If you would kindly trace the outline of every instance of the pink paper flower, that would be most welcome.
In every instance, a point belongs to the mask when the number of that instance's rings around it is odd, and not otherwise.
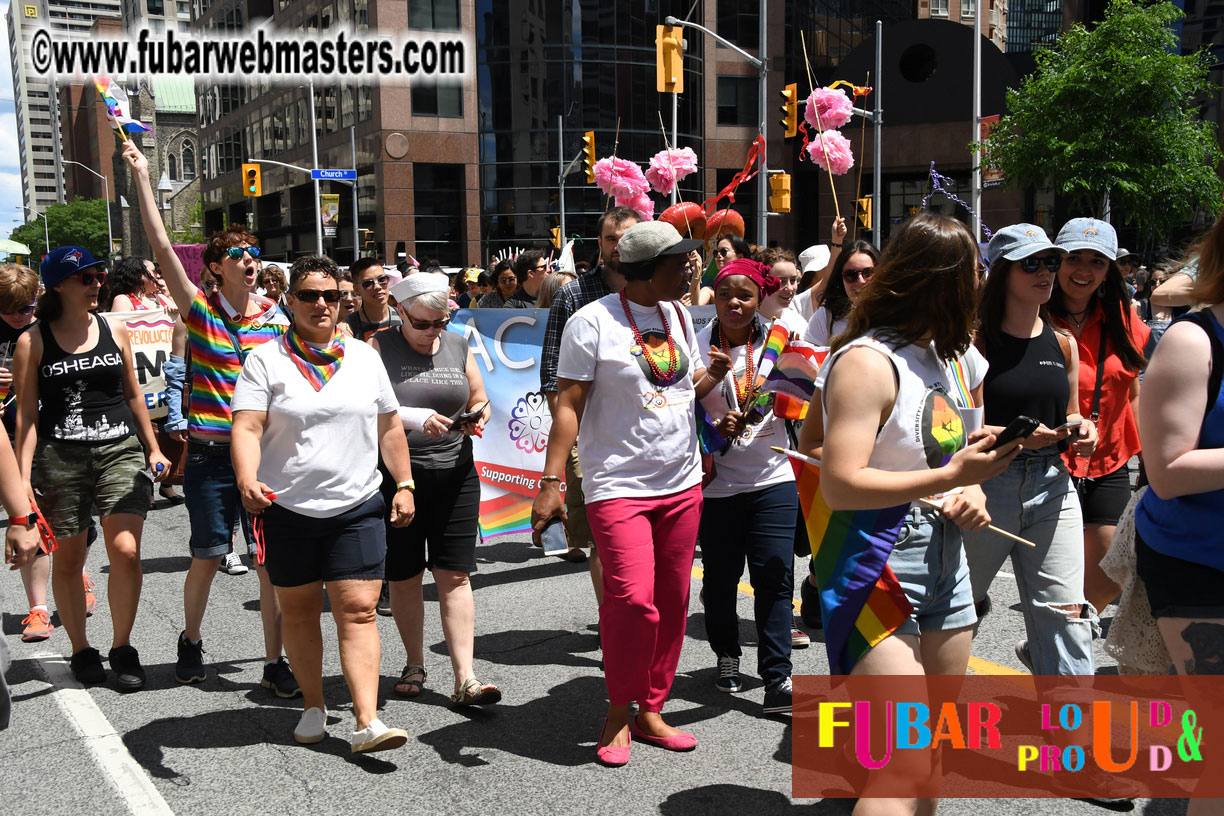
[[[644,175],[652,188],[661,195],[670,195],[677,182],[697,171],[697,157],[692,148],[685,148],[660,151],[651,158],[649,168]]]
[[[640,167],[634,162],[622,158],[606,157],[596,162],[594,169],[596,185],[603,193],[617,199],[630,199],[640,194],[645,194],[650,187]]]
[[[813,128],[820,130],[822,125],[825,130],[839,128],[852,119],[853,103],[842,89],[817,88],[808,97],[804,115],[806,122]],[[816,117],[819,112],[819,121]]]
[[[854,161],[850,142],[839,130],[826,130],[821,134],[817,134],[807,147],[811,159],[823,169],[827,169],[835,175],[842,175],[853,167]]]
[[[653,221],[655,204],[646,191],[642,192],[630,197],[615,197],[615,204],[618,206],[626,206],[638,213],[644,221]]]

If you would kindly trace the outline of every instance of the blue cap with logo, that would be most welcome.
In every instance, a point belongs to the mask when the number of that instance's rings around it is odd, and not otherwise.
[[[1045,249],[1063,250],[1051,243],[1043,228],[1032,224],[1020,223],[1003,228],[994,234],[986,250],[987,259],[992,268],[999,259],[1020,260]]]
[[[63,246],[52,250],[42,261],[40,267],[40,274],[45,286],[49,288],[88,268],[104,264],[104,260],[96,260],[89,251],[80,246]]]
[[[1072,219],[1065,224],[1059,232],[1055,244],[1069,252],[1086,249],[1099,252],[1111,260],[1116,260],[1118,253],[1118,241],[1115,229],[1107,222],[1094,218],[1083,217]]]

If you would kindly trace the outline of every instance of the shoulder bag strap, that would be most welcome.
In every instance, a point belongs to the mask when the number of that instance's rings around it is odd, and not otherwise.
[[[218,314],[221,322],[230,337],[233,347],[239,359],[240,365],[244,363],[247,354],[242,345],[239,336],[228,318],[225,310],[218,301],[209,300],[210,304]]]
[[[1101,398],[1101,394],[1107,344],[1106,326],[1102,325],[1099,349],[1096,361],[1096,377],[1090,414],[1090,418],[1095,424],[1098,420]]]

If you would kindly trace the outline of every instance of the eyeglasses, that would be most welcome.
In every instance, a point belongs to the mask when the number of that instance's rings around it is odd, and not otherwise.
[[[1049,256],[1035,257],[1032,256],[1021,259],[1017,261],[1018,265],[1028,274],[1034,274],[1038,272],[1040,266],[1043,265],[1052,273],[1057,272],[1061,265],[1063,258],[1059,255],[1053,255]]]
[[[503,277],[499,279],[499,283],[506,284],[513,283],[517,283],[517,277]]]
[[[254,246],[244,247],[234,246],[227,249],[228,256],[232,259],[237,260],[241,259],[244,253],[248,254],[253,259],[257,259],[261,256],[259,248]]]
[[[83,286],[91,286],[96,282],[99,286],[103,285],[107,278],[107,273],[104,271],[93,272],[85,271],[77,274]]]
[[[372,289],[376,284],[381,288],[386,288],[389,281],[389,276],[386,275],[382,275],[375,278],[371,278],[361,281],[361,287],[364,289]]]
[[[313,304],[317,302],[320,297],[328,304],[335,304],[340,300],[342,295],[339,291],[334,289],[326,290],[303,289],[292,293],[300,303]]]
[[[732,250],[728,248],[720,248],[715,249],[716,254],[721,257],[725,257],[730,254]]]
[[[842,277],[845,282],[852,283],[860,279],[865,282],[874,274],[874,265],[857,270],[849,269],[843,269]]]
[[[355,299],[356,295],[353,291],[340,291],[339,296],[341,299],[350,300]]]
[[[6,315],[13,315],[28,316],[34,312],[36,304],[35,303],[31,303],[24,307],[12,312],[5,312]]]
[[[431,329],[443,330],[450,322],[450,317],[435,321],[425,321],[413,319],[411,316],[407,316],[409,324],[414,330],[421,331],[425,331]]]

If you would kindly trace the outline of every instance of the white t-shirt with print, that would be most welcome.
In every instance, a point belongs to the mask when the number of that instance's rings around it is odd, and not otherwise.
[[[715,477],[703,490],[705,497],[720,498],[794,481],[794,473],[785,454],[771,450],[771,446],[789,448],[784,421],[776,418],[771,407],[760,421],[747,425],[725,454],[714,454],[713,461]],[[702,405],[713,422],[717,423],[731,408],[729,385],[725,379],[702,400]],[[719,346],[713,335],[714,323],[703,328],[697,335],[697,345],[701,352],[702,366],[708,366],[710,345]],[[744,375],[747,358],[747,345],[730,348],[734,376],[738,379]],[[763,350],[763,337],[758,337],[754,342],[753,354],[754,366],[758,367]]]
[[[263,344],[247,356],[235,388],[232,411],[251,410],[268,412],[262,440],[258,478],[276,494],[275,503],[302,515],[319,518],[334,517],[363,503],[379,490],[381,479],[378,469],[378,415],[397,412],[398,404],[382,361],[371,346],[348,337],[341,366],[324,387],[316,392],[288,355],[283,339]]]
[[[848,318],[842,318],[834,321],[831,331],[829,325],[829,314],[825,306],[821,306],[814,313],[803,334],[803,339],[811,344],[822,347],[828,347],[831,343],[832,338],[844,332],[848,322]]]
[[[618,294],[610,294],[581,308],[566,323],[559,352],[558,377],[591,383],[581,421],[578,443],[579,459],[583,474],[583,491],[587,502],[618,498],[663,497],[701,484],[701,467],[693,410],[694,393],[693,366],[700,360],[690,315],[679,316],[675,305],[667,301],[661,304],[678,358],[678,376],[672,384],[657,384],[644,357],[650,352],[660,370],[667,371],[669,354],[666,336],[657,308],[628,303],[647,349],[638,348]]]

